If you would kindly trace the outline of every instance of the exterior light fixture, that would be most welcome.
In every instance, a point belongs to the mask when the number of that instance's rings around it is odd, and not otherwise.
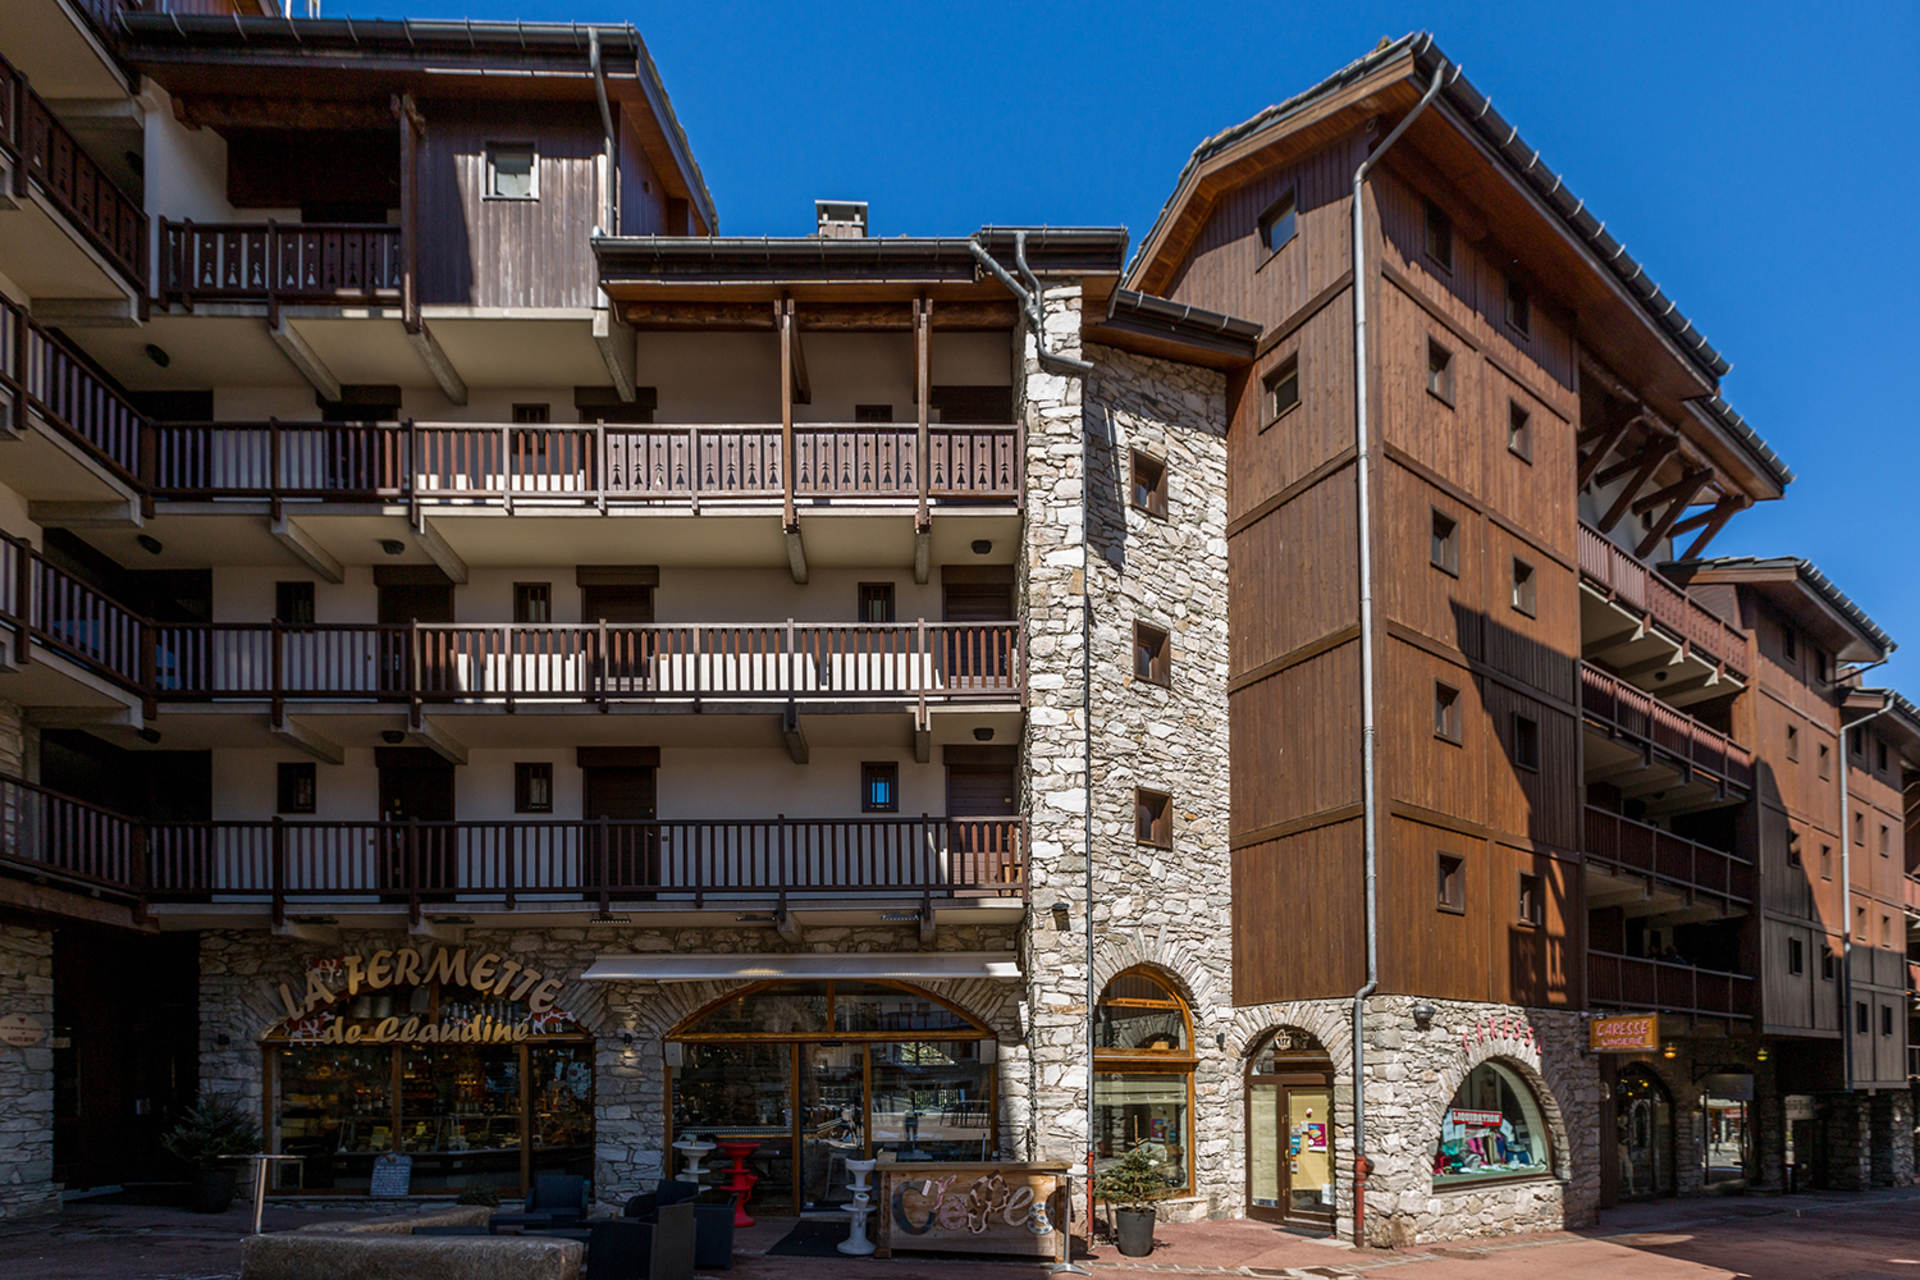
[[[635,1041],[635,1037],[631,1031],[622,1031],[620,1034],[620,1039],[624,1047],[631,1049]]]
[[[975,555],[987,555],[992,551],[993,543],[986,539],[976,539],[971,542],[970,548]]]
[[[158,367],[165,368],[169,366],[171,362],[170,354],[155,343],[147,343],[144,348],[144,354]]]
[[[159,555],[163,549],[163,545],[161,541],[149,534],[142,533],[136,536],[136,544],[142,549],[152,555]]]
[[[1661,1055],[1664,1059],[1671,1060],[1677,1058],[1678,1054],[1677,1046],[1672,1042],[1666,1042],[1661,1049]]]
[[[631,924],[631,917],[624,915],[616,915],[601,913],[593,916],[587,922],[589,926],[603,926],[626,925]]]
[[[1215,1038],[1216,1047],[1222,1051],[1226,1050],[1227,1040],[1226,1032],[1217,1032]]]
[[[381,740],[389,745],[398,745],[404,741],[405,735],[404,731],[390,729],[381,731]]]
[[[1051,904],[1049,911],[1056,929],[1064,932],[1069,928],[1070,908],[1066,901],[1060,900]]]
[[[214,1042],[216,1048],[223,1049],[229,1048],[232,1042],[230,1037],[226,1032],[222,1032],[216,1035]]]
[[[404,543],[396,539],[382,539],[379,544],[382,551],[389,556],[398,556],[404,553],[405,548]]]
[[[161,732],[150,727],[143,727],[136,731],[136,736],[142,741],[150,745],[156,744],[161,741]]]
[[[976,741],[985,742],[991,741],[995,735],[995,730],[990,727],[978,727],[973,730],[973,736]]]
[[[1770,1056],[1770,1051],[1767,1046],[1761,1045],[1756,1052],[1756,1061],[1763,1063],[1769,1060]]]
[[[1432,1006],[1423,1002],[1414,1006],[1411,1012],[1417,1027],[1423,1030],[1429,1028],[1436,1012]]]

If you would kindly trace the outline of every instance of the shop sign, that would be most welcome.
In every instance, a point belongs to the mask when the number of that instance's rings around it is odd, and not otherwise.
[[[1486,1018],[1463,1029],[1461,1035],[1463,1051],[1471,1058],[1477,1047],[1489,1044],[1506,1044],[1524,1048],[1537,1055],[1540,1049],[1533,1026],[1523,1018],[1508,1015]]]
[[[1657,1013],[1598,1016],[1589,1021],[1589,1051],[1596,1053],[1639,1053],[1656,1051],[1660,1045]]]
[[[1505,1121],[1505,1115],[1499,1111],[1473,1110],[1458,1108],[1452,1108],[1449,1112],[1449,1122],[1455,1125],[1470,1128],[1499,1128]]]
[[[404,948],[328,958],[309,963],[304,988],[297,998],[291,984],[281,983],[278,988],[292,1038],[309,1042],[369,1044],[414,1043],[516,1043],[565,1024],[566,1014],[555,1008],[564,980],[491,950],[470,957],[468,947],[432,949]],[[511,1022],[487,1016],[437,1022],[415,1016],[381,1018],[371,1026],[349,1025],[326,1008],[345,998],[394,986],[417,986],[435,982],[478,991],[525,1005],[530,1018]]]
[[[24,1048],[36,1046],[45,1038],[46,1032],[44,1025],[31,1015],[15,1013],[0,1016],[0,1043],[16,1048]]]
[[[1067,1171],[1064,1165],[997,1163],[902,1163],[879,1166],[881,1199],[878,1244],[881,1257],[895,1251],[921,1250],[1025,1256],[1065,1260],[1064,1206],[1060,1199]]]
[[[1784,1109],[1784,1117],[1788,1122],[1816,1120],[1816,1100],[1810,1095],[1788,1095],[1783,1099]]]

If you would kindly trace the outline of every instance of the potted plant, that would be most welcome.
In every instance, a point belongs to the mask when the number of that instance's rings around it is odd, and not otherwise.
[[[206,1096],[161,1139],[167,1151],[188,1165],[192,1177],[190,1207],[200,1213],[223,1213],[232,1205],[239,1173],[238,1162],[229,1157],[250,1155],[260,1150],[260,1131],[245,1111],[228,1097]]]
[[[1159,1161],[1148,1150],[1145,1143],[1132,1148],[1116,1163],[1100,1173],[1095,1182],[1095,1194],[1114,1208],[1119,1252],[1127,1257],[1146,1257],[1152,1252],[1155,1217],[1154,1202],[1166,1196],[1170,1188]]]

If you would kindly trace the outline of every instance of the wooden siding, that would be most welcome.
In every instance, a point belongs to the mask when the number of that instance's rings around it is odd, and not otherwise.
[[[644,149],[644,141],[628,113],[623,111],[619,119],[618,144],[619,174],[619,234],[626,236],[674,234],[679,232],[667,226],[667,197],[662,183]]]
[[[1228,442],[1228,513],[1231,528],[1321,470],[1333,460],[1352,451],[1353,429],[1351,297],[1344,293],[1321,308],[1256,362],[1232,408]],[[1288,359],[1298,357],[1301,401],[1294,409],[1269,425],[1265,415],[1264,378]],[[1341,482],[1352,489],[1351,474]],[[1341,532],[1329,529],[1329,538]]]
[[[1230,612],[1229,671],[1240,677],[1357,623],[1357,551],[1354,539],[1341,534],[1355,527],[1353,470],[1349,465],[1233,535],[1228,542]]]
[[[1339,997],[1349,994],[1363,982],[1365,954],[1362,924],[1361,823],[1352,819],[1236,849],[1232,855],[1232,922],[1235,951],[1233,1001],[1238,1006],[1286,999]]]
[[[1360,802],[1358,646],[1347,644],[1302,662],[1230,694],[1230,782],[1232,798],[1231,828],[1237,837]]]

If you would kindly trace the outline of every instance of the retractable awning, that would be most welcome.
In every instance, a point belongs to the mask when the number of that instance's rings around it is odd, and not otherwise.
[[[789,954],[602,955],[582,974],[583,980],[677,982],[720,980],[815,979],[900,979],[981,978],[1016,981],[1022,976],[1012,952],[911,952],[907,953]]]

